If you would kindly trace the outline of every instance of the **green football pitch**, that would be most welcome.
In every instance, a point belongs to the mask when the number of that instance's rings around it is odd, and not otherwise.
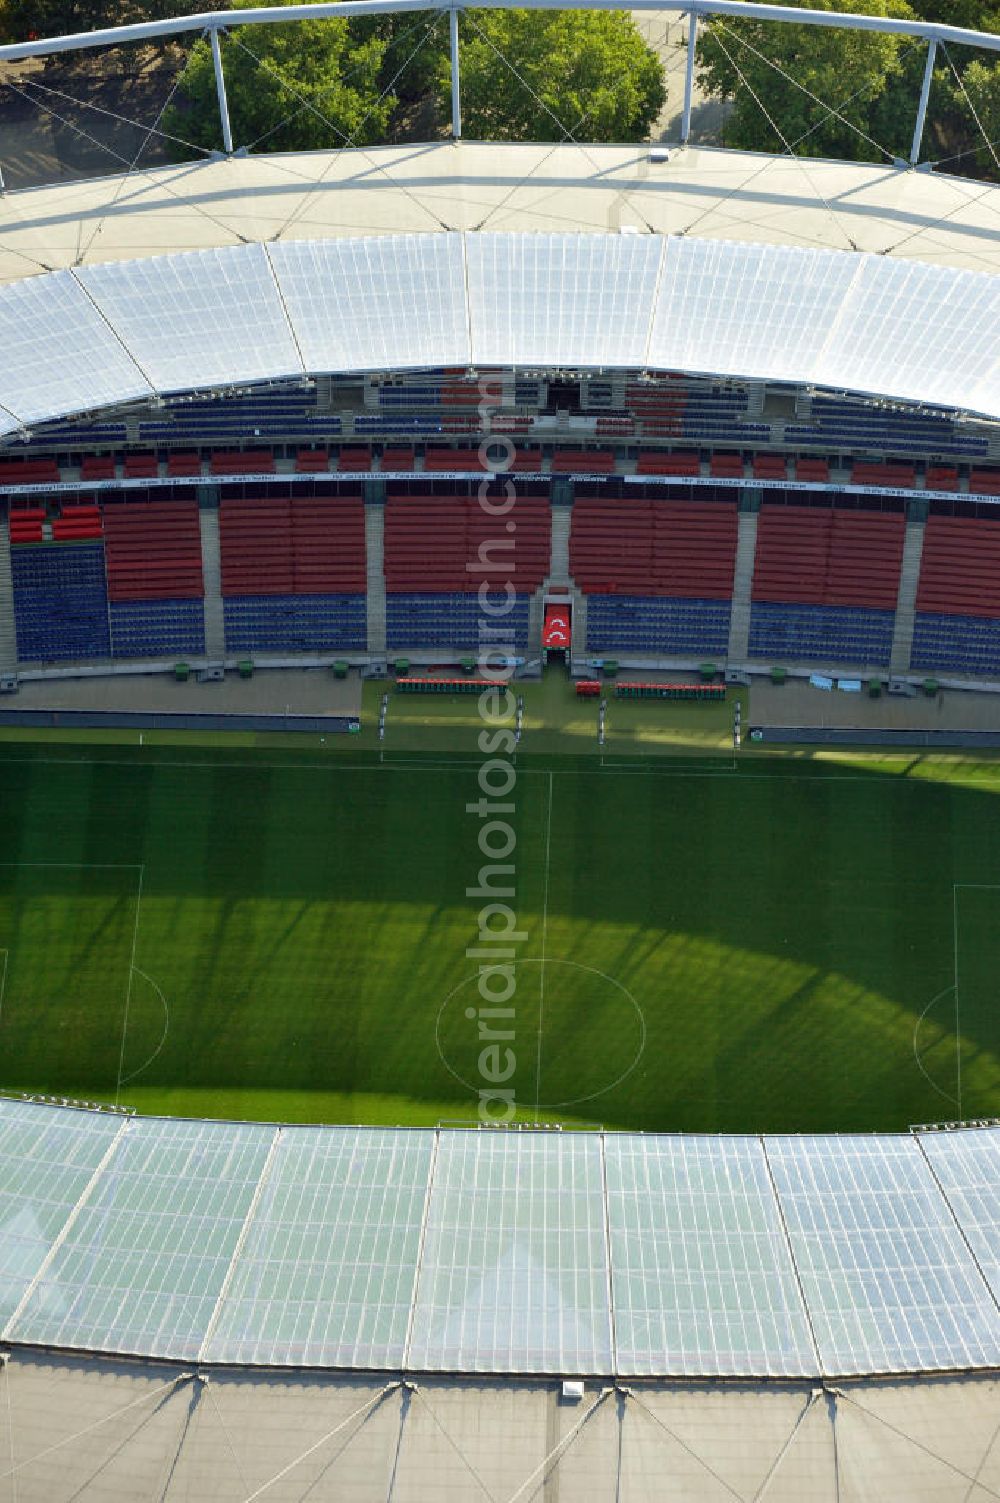
[[[595,757],[523,757],[514,792],[516,949],[511,1088],[523,1118],[655,1130],[864,1130],[1000,1112],[1000,765],[833,762],[762,756],[641,757],[602,767]],[[290,1120],[425,1123],[474,1119],[481,1084],[474,948],[481,900],[466,896],[480,869],[477,769],[468,758],[383,761],[370,746],[292,749],[281,737],[266,746],[129,746],[3,741],[0,750],[0,1087],[128,1103],[141,1111]]]

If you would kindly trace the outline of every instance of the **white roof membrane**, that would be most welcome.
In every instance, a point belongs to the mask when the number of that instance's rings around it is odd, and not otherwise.
[[[660,237],[636,235],[616,236],[528,235],[478,233],[465,235],[473,357],[476,364],[585,367],[619,367],[643,364],[663,247]]]
[[[861,258],[835,251],[671,238],[667,241],[664,269],[656,304],[649,358],[651,365],[712,374],[744,375],[752,366],[754,376],[784,381],[808,379],[814,372],[831,327],[863,266]]]
[[[416,1275],[419,1241],[433,1145],[432,1134],[361,1128],[285,1128],[280,1137],[236,1270],[205,1353],[207,1361],[383,1368],[401,1365]]]
[[[59,1112],[42,1105],[5,1100],[0,1111],[0,1336],[6,1327],[73,1210],[123,1126],[122,1118],[86,1112]]]
[[[937,1134],[762,1138],[572,1132],[299,1127],[115,1116],[0,1098],[0,1339],[14,1343],[218,1364],[399,1372],[684,1378],[806,1378],[1000,1368],[1000,1127]]]
[[[275,1132],[274,1127],[153,1119],[132,1122],[9,1333],[14,1340],[57,1346],[79,1346],[94,1350],[196,1359],[218,1299]]]
[[[60,271],[0,288],[0,402],[22,425],[152,395],[154,390],[70,271]],[[0,416],[5,432],[10,430],[10,421]]]
[[[315,373],[467,365],[470,361],[461,237],[429,234],[326,241],[274,242],[267,248],[284,301],[299,342],[306,368]]]
[[[407,1365],[428,1371],[610,1373],[613,1369],[600,1137],[592,1134],[455,1132],[441,1134],[428,1213]]]
[[[978,408],[981,398],[988,404],[988,378],[998,365],[996,330],[1000,325],[1000,277],[866,255],[862,271],[844,305],[817,362],[815,379],[826,385],[947,406]],[[986,404],[980,410],[998,412]]]
[[[76,274],[159,392],[234,384],[303,373],[303,368],[264,248],[258,243],[166,257],[81,268]]]
[[[874,1136],[767,1138],[767,1154],[825,1372],[831,1375],[987,1366],[1000,1349],[1000,1314],[913,1137]]]
[[[960,1229],[982,1270],[995,1298],[1000,1300],[1000,1132],[993,1129],[969,1129],[960,1131],[921,1133],[919,1141],[954,1214]]]
[[[307,372],[419,369],[474,365],[522,368],[661,369],[805,383],[1000,416],[1000,359],[993,331],[1000,325],[1000,276],[853,252],[651,235],[442,233],[237,245],[56,272],[0,289],[0,335],[6,355],[0,374],[0,405],[23,423],[132,400],[154,389],[167,392],[279,379]],[[12,427],[0,410],[0,434]]]
[[[806,1372],[817,1362],[808,1322],[759,1138],[692,1136],[651,1137],[613,1134],[606,1138],[608,1197],[618,1371],[626,1375],[733,1374],[776,1376]]]

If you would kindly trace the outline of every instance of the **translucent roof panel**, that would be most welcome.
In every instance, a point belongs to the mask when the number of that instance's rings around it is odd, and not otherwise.
[[[81,268],[77,273],[143,371],[159,391],[201,388],[302,373],[302,365],[265,250],[258,243],[158,258]]]
[[[624,1375],[724,1374],[769,1375],[815,1374],[817,1359],[760,1139],[729,1137],[651,1137],[609,1134],[606,1140],[608,1203],[618,1371]]]
[[[1000,1128],[921,1133],[918,1138],[959,1225],[975,1256],[996,1298],[1000,1299]]]
[[[1000,362],[992,332],[1000,323],[1000,277],[923,262],[825,249],[653,235],[440,233],[238,245],[55,272],[0,287],[0,436],[20,425],[116,405],[157,392],[190,391],[321,372],[465,367],[666,369],[812,384],[1000,416]]]
[[[470,361],[461,237],[447,233],[324,241],[274,242],[267,248],[308,370],[323,372],[467,365]]]
[[[643,365],[663,246],[662,238],[648,235],[524,235],[478,233],[465,236],[473,357],[476,364],[614,367]]]
[[[766,1148],[826,1375],[963,1368],[1000,1363],[1000,1315],[913,1137],[766,1138]]]
[[[595,1134],[455,1132],[441,1134],[433,1180],[407,1365],[414,1370],[457,1370],[510,1373],[607,1373],[613,1370],[600,1136]]]
[[[671,237],[668,243],[654,319],[648,362],[652,367],[790,380],[809,378],[846,294],[859,270],[859,259],[839,252]]]
[[[0,1331],[1,1335],[74,1208],[123,1125],[123,1119],[109,1114],[78,1111],[56,1111],[47,1106],[0,1099]]]
[[[62,271],[6,286],[0,292],[0,404],[24,424],[151,395],[151,387],[70,272]]]
[[[284,1128],[212,1337],[204,1357],[214,1361],[383,1368],[401,1365],[416,1276],[418,1252],[434,1139],[432,1132],[344,1128]]]
[[[815,379],[827,385],[959,407],[974,407],[977,384],[992,371],[996,358],[996,330],[1000,325],[1000,277],[869,255],[842,314],[831,328],[828,342],[821,356]]]
[[[274,1127],[175,1120],[135,1120],[128,1129],[10,1333],[13,1338],[36,1343],[186,1359],[196,1358],[225,1280],[275,1133]]]

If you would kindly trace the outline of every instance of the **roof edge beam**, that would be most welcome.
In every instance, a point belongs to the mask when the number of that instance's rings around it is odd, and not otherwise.
[[[455,0],[317,0],[313,3],[274,7],[265,6],[239,11],[214,11],[1,46],[0,62],[108,46],[240,25],[285,23],[296,20],[449,10],[455,8]],[[632,10],[665,10],[700,17],[719,16],[903,35],[1000,52],[1000,35],[933,23],[856,13],[799,9],[792,6],[729,0],[630,0]],[[520,0],[524,9],[621,10],[621,0]],[[476,0],[476,8],[509,9],[510,0]]]

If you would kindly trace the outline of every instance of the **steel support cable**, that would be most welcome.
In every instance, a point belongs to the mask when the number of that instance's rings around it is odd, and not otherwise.
[[[247,153],[251,153],[265,140],[306,111],[306,105],[304,101],[298,108],[279,123],[270,127],[246,146]],[[418,28],[421,23],[417,19],[398,37],[394,37],[386,49],[386,54],[399,44],[405,42]],[[360,63],[338,78],[338,83],[347,83],[363,70],[364,64]],[[425,38],[432,28],[432,26],[425,28]],[[424,13],[418,13],[421,17]]]
[[[835,211],[830,203],[817,189],[804,165],[804,159],[795,155],[794,151],[756,92],[731,54],[723,41],[719,37],[719,44],[737,75],[761,110],[771,127],[782,143],[786,155],[799,165],[814,196],[820,200],[830,215],[834,224],[847,241],[852,250],[858,251],[859,248],[850,235],[840,224]],[[782,160],[779,156],[774,160]]]
[[[144,138],[114,193],[110,203],[100,217],[85,247],[77,257],[77,264],[81,264],[85,259],[94,241],[103,228],[108,212],[117,202],[127,183],[137,169],[139,160],[149,144],[154,134],[166,137],[167,133],[159,132],[158,126],[178,91],[190,64],[193,49],[189,49],[183,67],[179,71],[151,126],[147,130]],[[180,140],[176,136],[169,139]]]
[[[579,149],[595,172],[600,170],[600,166],[589,152],[586,144],[577,140],[573,130],[566,126],[532,87],[515,66],[500,50],[467,11],[466,20],[527,92],[545,111],[563,133],[562,139],[554,143],[550,149],[489,213],[475,226],[480,231],[491,217],[506,205],[515,192],[522,188],[560,146],[568,142]],[[653,233],[654,229],[641,211],[636,210],[647,230]],[[589,118],[593,110],[587,110],[579,119],[574,129],[578,130],[583,121]]]
[[[353,132],[349,135],[338,126],[315,104],[304,96],[285,78],[235,36],[231,38],[232,42],[254,60],[261,69],[275,80],[298,100],[303,110],[311,112],[339,137],[342,143],[337,149],[334,161],[345,151],[353,147],[356,137],[379,103],[388,95],[397,80],[438,24],[440,14],[436,13],[433,20],[411,53],[400,66]],[[363,154],[375,170],[383,174],[393,186],[400,190],[425,213],[437,221],[442,230],[451,228],[436,212],[421,202],[411,189],[396,181],[385,166],[376,161],[364,146],[354,148]],[[278,240],[304,211],[304,205],[300,205],[279,228],[272,238]],[[324,180],[332,162],[311,191],[315,192]]]

